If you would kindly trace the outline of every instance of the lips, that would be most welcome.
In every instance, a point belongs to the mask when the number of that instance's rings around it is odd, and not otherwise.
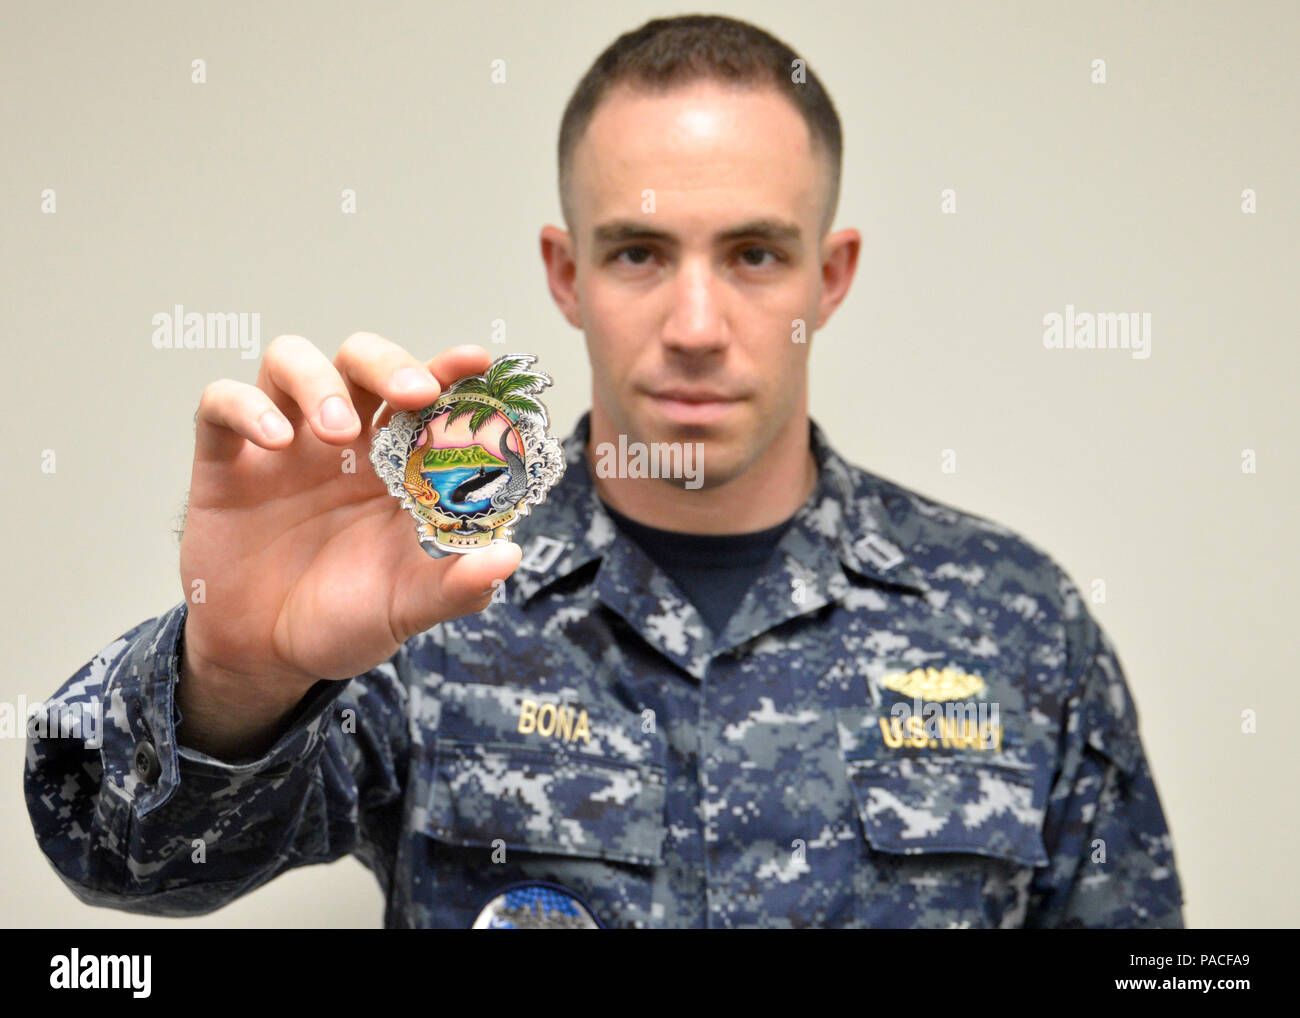
[[[735,398],[723,394],[705,390],[695,390],[671,389],[651,394],[656,398],[671,400],[678,402],[692,403],[734,402]]]
[[[677,424],[709,424],[724,416],[739,403],[740,399],[710,390],[682,389],[669,389],[649,394],[658,411]]]

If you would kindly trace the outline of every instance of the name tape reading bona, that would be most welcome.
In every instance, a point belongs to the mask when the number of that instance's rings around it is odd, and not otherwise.
[[[588,712],[584,709],[577,709],[545,701],[539,703],[530,699],[522,699],[520,706],[517,731],[522,734],[536,734],[545,738],[558,738],[567,742],[574,742],[580,739],[590,744],[590,734]]]

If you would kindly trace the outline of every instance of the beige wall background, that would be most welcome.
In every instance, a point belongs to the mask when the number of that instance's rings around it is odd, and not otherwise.
[[[1298,9],[1291,3],[758,3],[714,8],[761,24],[805,56],[835,98],[847,139],[838,227],[858,226],[866,244],[853,293],[813,344],[812,412],[852,462],[1013,528],[1055,556],[1086,591],[1103,579],[1107,600],[1091,607],[1120,650],[1171,829],[1191,926],[1297,926],[1294,684],[1297,541],[1296,315]],[[561,435],[588,405],[590,381],[581,336],[563,321],[545,288],[536,235],[545,222],[560,223],[553,154],[563,103],[593,58],[620,33],[676,9],[641,3],[516,3],[22,4],[5,0],[0,38],[3,383],[4,650],[0,700],[44,699],[101,647],[182,597],[172,528],[188,487],[195,408],[204,385],[219,376],[255,381],[257,362],[234,351],[156,351],[151,316],[173,308],[261,313],[262,347],[283,331],[306,334],[331,355],[352,330],[375,330],[425,356],[458,342],[490,343],[493,319],[507,323],[506,349],[534,351],[557,380],[548,402]],[[19,926],[380,926],[383,902],[371,874],[353,859],[292,872],[215,915],[178,922],[85,907],[66,890],[37,848],[22,799],[23,739],[0,739],[1,924]],[[1151,353],[1044,349],[1043,315],[1076,310],[1151,313]],[[356,189],[357,214],[340,213],[342,189]],[[956,190],[957,214],[941,213],[942,189]],[[206,61],[207,84],[190,82],[194,59]],[[44,449],[56,450],[57,473],[41,472]],[[57,213],[40,211],[45,188],[56,191]],[[1106,84],[1091,82],[1093,60],[1106,61]],[[1242,734],[1244,710],[1256,712],[1257,733]],[[1242,213],[1245,188],[1256,192],[1257,212]],[[1257,472],[1243,473],[1243,450],[1255,450]],[[942,471],[944,449],[956,452],[956,472]]]

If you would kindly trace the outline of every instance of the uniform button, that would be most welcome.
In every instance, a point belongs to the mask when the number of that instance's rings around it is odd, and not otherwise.
[[[133,769],[138,778],[146,784],[154,784],[161,775],[161,766],[156,749],[152,742],[147,739],[143,739],[135,745],[133,760]]]

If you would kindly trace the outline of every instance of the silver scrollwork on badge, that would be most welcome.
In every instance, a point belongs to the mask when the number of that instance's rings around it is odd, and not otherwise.
[[[497,359],[483,374],[458,380],[432,404],[418,411],[398,411],[374,438],[369,459],[379,477],[415,520],[418,537],[426,552],[436,557],[448,552],[462,553],[510,540],[515,523],[544,501],[548,492],[564,473],[565,461],[560,443],[548,434],[548,412],[537,396],[553,379],[529,367],[537,358],[527,354],[508,354]]]

